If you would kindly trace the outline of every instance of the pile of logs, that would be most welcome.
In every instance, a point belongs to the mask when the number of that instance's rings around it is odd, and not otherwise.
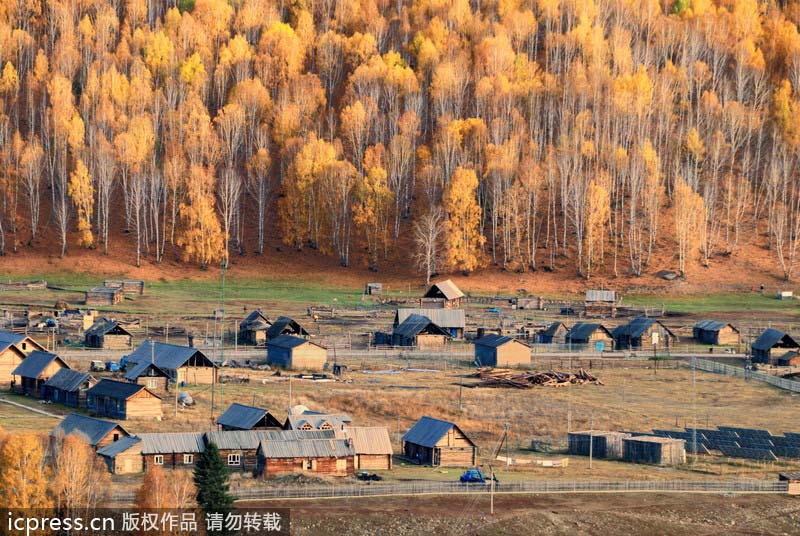
[[[581,385],[591,384],[598,385],[604,385],[599,379],[581,368],[576,373],[552,371],[542,372],[523,372],[506,369],[495,369],[491,367],[483,367],[468,376],[482,380],[476,383],[462,384],[466,387],[496,387],[526,389],[539,385],[550,386],[562,386],[570,384]]]

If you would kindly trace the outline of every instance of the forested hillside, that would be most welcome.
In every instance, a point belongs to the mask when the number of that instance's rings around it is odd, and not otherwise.
[[[657,255],[674,269],[686,270],[758,245],[788,279],[796,272],[800,242],[800,34],[800,2],[741,0],[297,0],[290,2],[270,0],[0,0],[0,189],[0,253],[45,245],[59,256],[74,248],[95,248],[97,256],[135,253],[135,264],[175,257],[204,266],[241,254],[265,253],[265,242],[277,236],[290,248],[318,250],[345,265],[364,264],[376,269],[414,257],[421,272],[472,271],[489,264],[522,271],[560,266],[589,279],[594,273],[642,275]]]

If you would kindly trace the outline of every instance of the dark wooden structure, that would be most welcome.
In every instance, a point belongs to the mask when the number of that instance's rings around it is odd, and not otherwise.
[[[267,340],[267,330],[272,326],[272,322],[265,316],[260,308],[253,311],[239,324],[238,339],[239,343],[259,346],[263,346]]]
[[[278,337],[282,335],[291,335],[304,338],[311,336],[300,324],[290,317],[279,316],[267,330],[266,335],[267,341]]]
[[[587,290],[585,297],[585,315],[588,317],[615,317],[617,312],[616,292],[612,290]]]
[[[127,367],[125,377],[128,382],[144,386],[153,392],[164,393],[168,392],[172,381],[169,374],[153,363],[146,361],[142,361],[138,363],[132,363]]]
[[[420,301],[420,307],[441,308],[446,308],[451,309],[460,307],[464,296],[463,292],[458,288],[452,280],[447,280],[435,283],[428,289]]]
[[[686,462],[685,440],[681,439],[663,437],[645,436],[635,436],[622,439],[623,445],[623,459],[628,462],[661,465],[679,465]]]
[[[595,351],[609,351],[613,349],[614,343],[614,339],[611,332],[601,324],[595,323],[579,322],[571,327],[565,337],[565,343],[572,346],[575,349],[583,349]]]
[[[312,370],[322,371],[327,363],[327,350],[319,344],[304,338],[291,335],[281,335],[267,341],[267,363],[271,366],[287,369]]]
[[[731,324],[712,320],[703,320],[696,323],[693,327],[693,338],[700,343],[714,345],[738,346],[740,343],[740,333],[738,329]]]
[[[616,350],[641,349],[651,349],[654,347],[661,349],[668,348],[677,342],[677,336],[669,329],[659,321],[652,318],[642,317],[638,317],[631,320],[626,324],[619,326],[612,331]]]
[[[419,315],[427,318],[436,325],[448,332],[449,336],[454,339],[463,339],[466,322],[465,313],[463,309],[410,308],[399,308],[396,312],[393,323],[394,329],[401,324],[408,318],[413,315]]]
[[[392,338],[392,346],[409,346],[424,350],[430,350],[443,349],[451,337],[450,333],[446,330],[433,322],[428,317],[416,314],[412,314],[393,329]]]
[[[201,351],[195,348],[151,341],[146,341],[127,357],[127,365],[135,364],[139,365],[143,362],[152,363],[168,375],[171,380],[179,384],[213,384],[219,367],[214,363]]]
[[[131,435],[118,423],[72,413],[65,418],[51,431],[50,435],[52,439],[57,440],[59,436],[63,437],[72,434],[81,434],[95,450],[104,447],[121,439]]]
[[[233,402],[223,414],[218,417],[216,424],[223,430],[253,430],[276,429],[282,429],[282,424],[266,409],[253,406],[249,406]]]
[[[122,287],[115,287],[97,286],[85,292],[85,305],[90,306],[105,306],[116,305],[124,300],[124,292]]]
[[[141,385],[107,379],[103,379],[86,392],[87,400],[87,409],[95,414],[123,420],[132,419],[160,419],[163,415],[161,397]]]
[[[623,457],[623,439],[632,436],[628,433],[608,431],[578,431],[568,433],[568,453],[572,455],[589,456],[591,448],[591,456],[603,459],[619,459]]]
[[[531,347],[523,342],[512,338],[495,334],[488,334],[474,341],[474,348],[475,364],[478,366],[507,367],[523,365],[529,365],[531,361]]]
[[[126,350],[132,348],[132,334],[113,319],[108,319],[100,316],[84,334],[84,340],[85,346],[92,348],[99,348],[111,350]]]
[[[793,338],[789,335],[779,330],[772,328],[768,328],[754,341],[751,344],[751,358],[753,363],[770,364],[774,364],[775,358],[772,353],[772,349],[796,349],[800,348],[800,344]]]
[[[355,470],[355,460],[356,454],[351,441],[347,439],[272,439],[265,438],[261,441],[257,450],[257,464],[256,473],[261,476],[267,478],[288,474],[305,474],[330,477],[342,477],[352,475]]]
[[[86,391],[97,382],[92,376],[86,373],[65,368],[62,368],[52,377],[45,382],[44,387],[44,398],[53,402],[58,403],[75,408],[86,407]]]
[[[404,456],[421,464],[435,466],[471,466],[476,464],[477,454],[477,447],[466,434],[462,432],[456,424],[425,416],[418,420],[414,425],[402,438]]]
[[[562,322],[552,322],[548,327],[538,332],[537,333],[537,342],[544,344],[565,344],[566,336],[569,330]]]
[[[70,367],[60,357],[51,353],[37,350],[30,353],[13,371],[13,385],[16,392],[41,398],[45,395],[44,388],[45,383],[57,373],[61,369]]]

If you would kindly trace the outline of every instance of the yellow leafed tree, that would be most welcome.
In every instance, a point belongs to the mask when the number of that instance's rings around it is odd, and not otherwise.
[[[94,246],[94,239],[92,231],[91,220],[93,214],[94,200],[94,190],[91,177],[88,170],[83,161],[79,159],[76,163],[74,171],[70,175],[70,180],[68,184],[68,194],[75,205],[78,219],[77,228],[79,233],[78,244],[83,247],[90,248]]]
[[[610,218],[610,196],[606,187],[593,180],[588,185],[586,197],[586,229],[584,237],[584,260],[586,264],[585,277],[590,278],[592,266],[603,259],[605,234],[605,230]]]
[[[477,200],[478,179],[474,170],[458,167],[453,174],[443,196],[444,209],[447,214],[447,233],[445,238],[448,264],[454,269],[466,272],[470,272],[480,267],[482,263],[481,246],[485,243],[485,238],[480,232],[481,209]]]
[[[681,273],[685,273],[686,263],[692,256],[696,256],[699,251],[703,223],[705,219],[705,211],[702,197],[691,189],[684,179],[678,179],[675,184],[673,197],[675,234],[678,248],[679,269]]]
[[[53,503],[47,493],[48,483],[51,477],[51,470],[45,465],[44,449],[40,438],[31,433],[10,434],[0,449],[0,495],[3,501],[3,507],[13,509],[49,508]]]
[[[179,211],[182,228],[176,242],[181,249],[184,260],[189,260],[199,262],[202,268],[206,268],[209,264],[222,260],[224,253],[224,238],[218,215],[215,209],[214,184],[215,180],[211,170],[198,165],[192,165],[186,187],[186,200],[180,204]]]

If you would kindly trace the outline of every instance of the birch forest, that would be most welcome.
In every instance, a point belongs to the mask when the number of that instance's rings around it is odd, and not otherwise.
[[[492,265],[510,271],[571,270],[576,276],[639,275],[664,267],[686,272],[747,246],[760,246],[787,280],[797,275],[800,252],[800,1],[782,0],[0,0],[0,254],[39,248],[62,257],[77,248],[92,248],[96,255],[129,255],[136,265],[175,259],[207,268],[243,255],[263,255],[266,263],[276,246],[331,256],[343,266],[366,266],[374,270],[414,261],[420,273],[470,272]]]

